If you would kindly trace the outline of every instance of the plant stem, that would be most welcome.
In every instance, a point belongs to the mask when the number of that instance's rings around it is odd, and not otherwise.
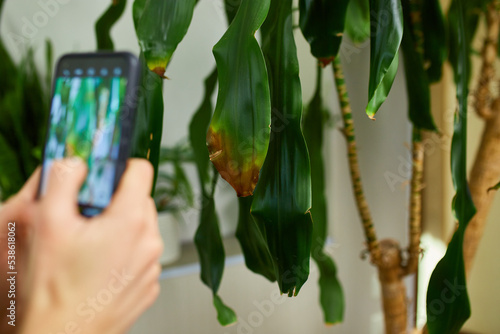
[[[361,178],[357,153],[357,146],[355,136],[354,123],[352,117],[352,112],[342,69],[339,57],[336,57],[333,64],[334,76],[340,103],[344,127],[343,131],[346,138],[347,144],[350,173],[357,207],[361,218],[367,244],[371,257],[371,261],[376,265],[380,264],[381,253],[369,207],[364,194]]]
[[[397,241],[390,239],[385,239],[379,242],[377,239],[372,219],[364,193],[360,174],[352,113],[345,83],[344,76],[339,57],[334,60],[333,66],[335,81],[339,98],[344,125],[344,132],[347,141],[348,155],[350,171],[356,202],[363,226],[366,240],[371,257],[371,261],[377,268],[381,285],[383,310],[384,310],[385,325],[387,334],[399,334],[406,333],[407,319],[406,288],[403,282],[401,249]]]
[[[409,239],[408,259],[403,269],[403,274],[406,275],[412,274],[417,272],[420,253],[421,223],[422,223],[422,193],[423,183],[424,161],[424,146],[422,142],[419,138],[415,138],[421,136],[421,130],[414,130],[415,134],[412,143],[412,173],[410,197]]]
[[[495,77],[494,62],[497,57],[497,43],[499,35],[499,26],[500,16],[497,9],[499,1],[492,1],[488,6],[486,15],[487,29],[487,36],[484,42],[482,53],[483,63],[479,80],[475,106],[477,114],[484,118],[485,124],[481,141],[470,176],[470,189],[473,201],[477,209],[477,213],[470,222],[465,233],[464,246],[464,256],[466,273],[469,274],[481,239],[483,234],[489,212],[495,195],[494,191],[487,190],[498,182],[500,178],[500,95],[492,100],[490,92],[490,82]]]
[[[422,142],[422,131],[414,126],[412,140],[412,172],[410,196],[409,234],[408,258],[403,270],[404,275],[415,274],[418,270],[418,266],[420,251],[422,216],[422,199],[425,147]],[[424,37],[422,23],[422,0],[417,0],[411,3],[410,11],[415,43],[414,48],[423,60],[424,54]]]

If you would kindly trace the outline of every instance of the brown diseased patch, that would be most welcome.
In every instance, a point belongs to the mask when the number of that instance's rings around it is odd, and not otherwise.
[[[224,131],[214,132],[210,127],[207,134],[207,147],[210,155],[210,159],[218,171],[222,178],[226,180],[234,189],[239,197],[244,197],[252,195],[258,179],[260,167],[255,165],[253,160],[251,168],[245,168],[243,161],[238,161],[239,155],[235,156],[231,156],[232,149],[231,140],[225,136]]]

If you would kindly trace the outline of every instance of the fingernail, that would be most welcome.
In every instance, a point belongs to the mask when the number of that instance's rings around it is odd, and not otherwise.
[[[76,168],[80,167],[85,164],[85,163],[81,157],[77,156],[73,156],[65,159],[66,160],[69,167],[73,167]]]

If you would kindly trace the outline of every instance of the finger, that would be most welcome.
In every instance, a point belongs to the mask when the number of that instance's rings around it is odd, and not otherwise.
[[[48,179],[46,192],[43,196],[43,199],[46,204],[52,208],[58,208],[58,210],[71,210],[77,213],[78,209],[78,194],[87,174],[87,166],[81,158],[73,157],[67,159],[56,161],[53,164],[50,170]]]
[[[150,197],[146,199],[145,212],[145,217],[146,223],[149,227],[151,229],[157,234],[159,235],[158,216],[155,203],[153,199],[153,198]]]
[[[38,167],[32,174],[18,194],[19,198],[23,200],[24,201],[31,201],[35,200],[38,190],[38,188],[40,180],[41,171],[41,167]]]
[[[150,162],[144,159],[130,159],[127,163],[127,167],[121,179],[116,192],[113,197],[108,211],[114,211],[115,209],[121,212],[136,207],[139,199],[150,196],[154,172],[153,168]]]
[[[39,166],[32,174],[21,190],[9,200],[5,203],[1,211],[2,211],[1,217],[4,217],[10,221],[26,221],[25,217],[30,216],[32,211],[32,207],[31,203],[33,203],[36,197],[40,176],[41,169]]]

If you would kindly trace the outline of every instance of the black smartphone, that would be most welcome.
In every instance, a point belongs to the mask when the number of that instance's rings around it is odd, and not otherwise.
[[[54,160],[77,156],[88,163],[88,175],[79,193],[78,202],[81,213],[86,216],[93,216],[100,213],[109,203],[125,167],[126,161],[130,154],[138,88],[140,77],[140,68],[138,59],[132,54],[124,52],[114,53],[102,53],[68,54],[61,57],[56,66],[52,90],[52,96],[48,128],[43,152],[42,173],[38,193],[39,197],[45,193],[48,174]]]

